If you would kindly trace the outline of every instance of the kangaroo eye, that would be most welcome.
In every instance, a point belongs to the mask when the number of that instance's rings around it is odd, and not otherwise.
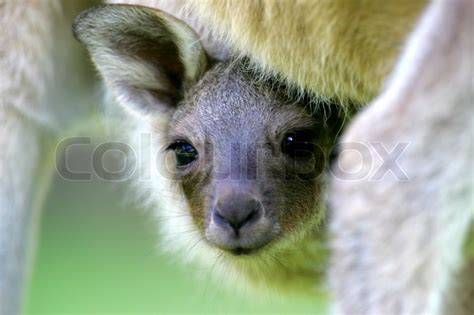
[[[190,144],[185,142],[177,142],[170,145],[169,149],[171,149],[175,151],[176,158],[176,162],[177,166],[184,166],[189,164],[196,160],[198,157],[198,153],[196,149]]]
[[[313,136],[310,131],[291,131],[293,132],[286,133],[282,141],[281,145],[281,149],[283,153],[293,158],[304,158],[311,157],[314,151]]]

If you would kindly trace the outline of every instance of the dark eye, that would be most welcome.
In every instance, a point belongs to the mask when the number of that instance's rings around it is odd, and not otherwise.
[[[172,144],[171,144],[169,148],[175,151],[176,158],[176,162],[177,166],[184,166],[189,164],[194,161],[198,158],[198,153],[196,149],[190,144],[186,142],[176,142]]]
[[[307,158],[313,156],[314,147],[313,140],[314,138],[311,132],[306,130],[302,131],[294,131],[286,133],[282,141],[281,146],[282,152],[287,155],[293,158]]]

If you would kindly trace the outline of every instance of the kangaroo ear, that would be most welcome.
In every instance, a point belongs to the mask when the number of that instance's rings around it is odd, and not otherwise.
[[[207,67],[207,56],[196,33],[183,22],[161,11],[138,6],[108,4],[95,7],[84,12],[77,17],[73,26],[74,36],[87,47],[95,64],[103,78],[106,84],[120,104],[133,110],[143,115],[172,111],[183,95],[184,91],[196,81],[203,74]]]

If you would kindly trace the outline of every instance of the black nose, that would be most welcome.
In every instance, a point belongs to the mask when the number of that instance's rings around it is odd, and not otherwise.
[[[232,193],[234,194],[227,195],[223,198],[219,198],[213,211],[213,219],[216,224],[224,228],[232,228],[237,234],[242,227],[251,225],[259,220],[262,215],[262,207],[260,202],[250,194],[246,193]]]

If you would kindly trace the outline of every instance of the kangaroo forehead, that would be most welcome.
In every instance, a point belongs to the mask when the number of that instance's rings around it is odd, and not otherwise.
[[[247,135],[256,137],[261,136],[267,133],[277,133],[281,127],[287,128],[310,127],[314,124],[314,120],[302,104],[290,99],[267,83],[263,81],[258,81],[239,64],[225,63],[219,63],[209,70],[200,81],[187,94],[185,98],[178,107],[171,124],[173,129],[179,133],[193,133],[204,134],[208,137],[239,136]]]

